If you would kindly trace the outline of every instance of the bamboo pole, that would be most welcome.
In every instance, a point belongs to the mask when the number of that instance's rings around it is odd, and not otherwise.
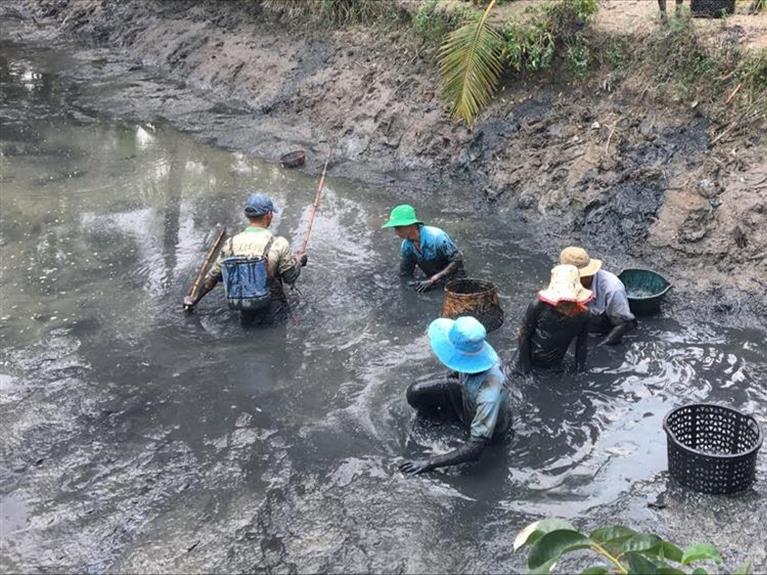
[[[319,205],[324,183],[327,167],[331,156],[331,152],[329,152],[325,162],[313,204],[311,210],[309,221],[304,236],[302,245],[299,251],[301,254],[305,253],[310,235]]]
[[[198,292],[203,278],[210,266],[213,259],[218,253],[223,243],[225,235],[226,229],[222,228],[219,232],[207,253],[205,258],[195,277],[194,281],[190,289],[187,297],[193,301],[196,297]]]

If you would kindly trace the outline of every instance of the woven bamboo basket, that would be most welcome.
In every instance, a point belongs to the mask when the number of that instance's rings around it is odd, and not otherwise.
[[[504,313],[499,303],[497,289],[495,285],[489,281],[469,278],[460,278],[449,281],[445,287],[441,316],[454,319],[461,316],[472,316],[481,322],[488,332],[496,330],[504,323]]]

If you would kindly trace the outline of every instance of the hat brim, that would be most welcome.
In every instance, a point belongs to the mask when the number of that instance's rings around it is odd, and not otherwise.
[[[450,369],[462,373],[474,374],[487,371],[500,361],[497,354],[490,344],[484,342],[482,348],[476,353],[468,354],[455,348],[450,341],[448,335],[455,321],[447,318],[440,318],[433,321],[429,327],[428,332],[431,347],[438,360]]]
[[[414,218],[410,219],[391,219],[381,226],[382,229],[388,228],[399,227],[418,224],[423,224],[423,222],[417,219]]]
[[[544,302],[555,306],[562,302],[579,303],[584,304],[590,302],[593,298],[593,292],[584,288],[576,293],[574,297],[571,295],[566,295],[551,289],[540,290],[537,297]]]
[[[275,206],[270,210],[263,211],[263,210],[245,207],[244,211],[246,216],[250,216],[257,217],[265,215],[269,213],[279,213],[279,211]]]
[[[582,268],[578,268],[580,278],[581,277],[586,277],[595,275],[602,267],[602,261],[598,259],[591,258],[588,264]]]

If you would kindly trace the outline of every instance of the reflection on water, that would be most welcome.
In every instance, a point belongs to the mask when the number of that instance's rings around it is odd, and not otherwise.
[[[1,285],[0,290],[0,412],[3,422],[0,486],[4,494],[3,569],[50,568],[127,571],[226,570],[469,571],[484,563],[504,572],[522,566],[507,548],[520,525],[543,514],[575,516],[616,499],[637,481],[651,478],[666,468],[662,418],[672,407],[691,401],[719,401],[767,417],[767,347],[764,332],[680,324],[665,316],[645,320],[623,347],[591,349],[588,374],[544,374],[533,380],[515,380],[515,435],[506,445],[494,446],[479,464],[409,480],[396,472],[395,457],[445,451],[462,440],[455,431],[414,422],[403,391],[414,378],[435,376],[441,370],[429,352],[424,329],[440,310],[440,293],[417,296],[396,279],[398,241],[379,226],[396,200],[341,180],[330,179],[310,244],[310,264],[300,280],[301,294],[291,293],[296,315],[287,327],[245,332],[225,307],[220,289],[209,296],[191,317],[180,313],[180,302],[215,225],[241,228],[240,204],[251,190],[268,191],[281,210],[274,226],[295,243],[302,238],[315,181],[239,154],[208,148],[158,122],[139,125],[70,118],[79,90],[61,81],[48,58],[34,50],[5,43],[0,58]],[[504,214],[454,213],[445,202],[418,206],[421,218],[448,229],[465,252],[468,271],[498,283],[508,322],[489,339],[508,360],[516,328],[529,299],[547,280],[550,263],[521,231],[510,228]],[[507,542],[491,550],[481,546],[482,539]]]

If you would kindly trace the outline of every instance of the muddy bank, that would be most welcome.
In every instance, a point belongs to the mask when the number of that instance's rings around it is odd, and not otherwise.
[[[111,114],[161,115],[215,144],[274,160],[297,145],[311,151],[308,170],[317,170],[329,145],[336,151],[331,173],[390,189],[395,199],[413,198],[417,204],[426,195],[459,191],[456,209],[499,210],[529,223],[553,258],[564,244],[581,242],[616,269],[627,266],[658,268],[676,284],[678,292],[697,293],[694,303],[675,295],[680,308],[710,308],[722,322],[767,312],[767,178],[763,122],[715,141],[725,127],[714,124],[700,106],[660,100],[640,78],[615,85],[601,77],[577,85],[512,80],[471,131],[450,121],[439,95],[436,67],[400,29],[334,29],[278,22],[257,3],[57,1],[19,2],[12,7],[17,16],[52,26],[51,37],[74,37],[86,45],[120,47],[126,61],[109,63],[113,67],[135,68],[179,82],[179,92],[157,96],[134,84],[129,94],[113,95]]]

